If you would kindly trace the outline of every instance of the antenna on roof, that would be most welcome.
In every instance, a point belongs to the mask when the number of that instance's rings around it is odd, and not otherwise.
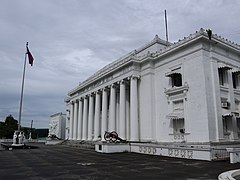
[[[168,34],[167,21],[167,15],[166,8],[164,12],[165,14],[165,21],[166,35],[166,40],[168,43]]]

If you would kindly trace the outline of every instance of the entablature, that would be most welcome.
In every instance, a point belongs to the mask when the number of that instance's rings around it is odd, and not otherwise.
[[[117,67],[113,68],[109,68],[108,71],[106,70],[96,76],[92,76],[85,81],[83,82],[77,87],[68,93],[69,96],[71,96],[80,91],[81,92],[87,91],[94,87],[95,87],[110,81],[131,71],[139,71],[139,63],[136,59],[132,58],[133,59],[129,59],[129,61],[125,61],[125,64],[122,64]]]

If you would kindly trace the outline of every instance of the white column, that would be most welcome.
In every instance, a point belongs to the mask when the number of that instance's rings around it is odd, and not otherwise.
[[[130,88],[126,86],[126,113],[125,117],[126,127],[126,140],[130,140]]]
[[[75,100],[74,105],[74,113],[73,128],[73,140],[77,140],[77,131],[78,125],[77,127],[77,122],[78,116],[77,118],[78,112],[78,100]]]
[[[73,116],[74,112],[73,114],[74,110],[74,105],[72,101],[70,104],[71,108],[70,106],[70,117],[69,132],[69,140],[72,140],[73,138]]]
[[[116,85],[112,84],[111,86],[110,97],[110,105],[109,109],[110,107],[109,123],[109,129],[110,133],[112,131],[116,131]]]
[[[120,110],[120,93],[119,89],[117,89],[116,100],[116,132],[119,133],[119,125],[120,127],[119,123],[120,124],[119,122]]]
[[[100,134],[100,96],[101,96],[100,92],[96,92],[95,105],[95,110],[94,125],[94,140],[98,140],[98,138]]]
[[[104,136],[106,130],[107,132],[107,102],[108,104],[107,97],[108,99],[107,93],[108,93],[106,88],[103,89],[102,102],[102,117],[101,132],[101,140],[104,141]]]
[[[135,76],[131,77],[130,90],[130,140],[133,141],[138,141],[139,139],[139,129],[138,112],[138,99],[137,82],[137,77],[133,77]]]
[[[88,128],[87,130],[88,124],[87,125],[88,121],[87,123],[88,119],[88,99],[87,95],[84,99],[83,115],[83,126],[82,128],[83,132],[82,136],[82,140],[87,140],[87,132]]]
[[[77,140],[81,140],[82,136],[82,128],[83,114],[83,100],[81,97],[79,100],[78,116],[78,127],[77,136]]]
[[[89,98],[89,108],[88,123],[88,140],[92,140],[93,136],[93,126],[94,110],[94,96],[92,93]]]
[[[120,120],[119,129],[119,134],[120,138],[121,138],[125,139],[126,137],[126,90],[125,86],[126,86],[124,81],[122,80],[120,83],[120,113],[119,122]]]

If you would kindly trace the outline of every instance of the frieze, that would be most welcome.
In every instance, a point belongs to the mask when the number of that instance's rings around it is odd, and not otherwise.
[[[128,72],[135,69],[134,68],[133,66],[129,66],[123,69],[117,73],[116,72],[116,76],[113,75],[109,76],[106,77],[101,79],[102,80],[99,80],[95,83],[94,83],[91,85],[87,87],[83,90],[78,93],[79,94],[89,91],[94,88],[99,86],[110,81],[115,78],[115,77],[120,76],[127,73]]]

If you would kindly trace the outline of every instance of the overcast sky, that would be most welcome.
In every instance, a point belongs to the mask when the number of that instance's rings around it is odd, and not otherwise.
[[[238,0],[158,0],[41,0],[37,1],[29,0],[0,0],[0,7],[0,121],[4,121],[6,117],[11,114],[16,120],[18,118],[24,57],[26,50],[25,43],[29,41],[29,48],[35,59],[33,66],[27,65],[24,92],[24,96],[22,118],[22,126],[30,126],[31,120],[34,121],[33,128],[48,128],[49,124],[50,115],[60,112],[65,112],[65,106],[64,99],[68,92],[95,72],[118,58],[135,49],[140,47],[153,39],[157,33],[161,39],[165,39],[164,15],[164,9],[167,9],[168,18],[169,40],[172,42],[177,41],[202,28],[206,29],[210,28],[215,33],[240,44],[240,1]]]

